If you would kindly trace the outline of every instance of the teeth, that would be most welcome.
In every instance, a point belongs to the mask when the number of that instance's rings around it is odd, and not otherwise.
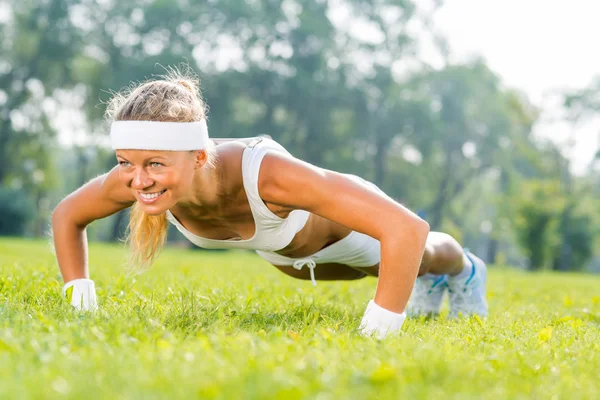
[[[140,193],[140,195],[143,199],[148,200],[154,199],[155,198],[159,196],[165,192],[165,190],[162,190],[164,191],[148,194],[144,193]]]

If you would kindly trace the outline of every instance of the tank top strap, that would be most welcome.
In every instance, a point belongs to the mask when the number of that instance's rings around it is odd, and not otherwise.
[[[267,220],[274,219],[280,221],[281,218],[272,213],[261,198],[258,189],[258,181],[261,164],[266,154],[271,151],[281,152],[289,154],[285,148],[274,141],[266,138],[257,138],[250,143],[244,150],[242,160],[242,174],[244,186],[249,203],[254,212],[258,213],[263,218]],[[260,223],[258,219],[254,221],[257,225]]]

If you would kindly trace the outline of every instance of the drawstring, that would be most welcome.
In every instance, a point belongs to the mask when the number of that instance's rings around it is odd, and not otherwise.
[[[300,271],[305,264],[310,271],[310,275],[313,286],[317,286],[316,281],[314,274],[314,270],[316,266],[316,262],[313,260],[309,258],[305,259],[296,260],[293,265],[294,268]]]

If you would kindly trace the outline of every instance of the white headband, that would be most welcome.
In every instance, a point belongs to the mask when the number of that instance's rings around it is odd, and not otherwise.
[[[169,122],[147,121],[116,121],[112,123],[110,135],[113,149],[160,150],[171,151],[201,150],[206,148],[209,139],[207,126],[205,119],[197,122]]]

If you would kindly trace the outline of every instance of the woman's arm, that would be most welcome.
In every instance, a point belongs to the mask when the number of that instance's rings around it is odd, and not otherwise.
[[[335,172],[319,168],[284,154],[268,153],[263,160],[259,176],[259,191],[264,201],[292,208],[304,209],[379,240],[381,245],[381,258],[378,284],[374,301],[379,306],[394,313],[403,313],[409,298],[420,266],[429,229],[429,225],[415,214],[390,198]]]
[[[55,250],[59,267],[65,283],[78,279],[89,279],[89,273],[87,261],[87,241],[85,229],[87,225],[95,220],[109,216],[132,205],[135,199],[133,195],[118,179],[118,169],[114,168],[113,170],[90,181],[80,188],[69,195],[58,204],[52,215],[52,227]]]

